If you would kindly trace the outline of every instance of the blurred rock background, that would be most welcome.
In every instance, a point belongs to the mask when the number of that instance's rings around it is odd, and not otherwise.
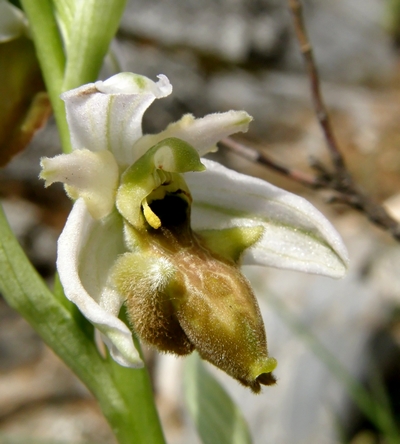
[[[343,386],[298,334],[291,329],[274,302],[275,297],[284,302],[287,311],[306,325],[353,375],[368,385],[378,376],[382,379],[397,418],[400,414],[400,324],[399,320],[400,282],[400,248],[388,235],[371,226],[363,216],[340,206],[328,206],[325,202],[330,193],[312,192],[222,149],[212,156],[230,167],[265,179],[308,198],[328,217],[341,233],[350,252],[351,268],[347,277],[340,281],[281,270],[245,269],[255,288],[264,316],[271,354],[278,359],[278,385],[256,397],[219,372],[211,368],[241,407],[251,427],[255,444],[351,443],[366,444],[381,442],[376,432],[350,400]],[[154,104],[145,116],[145,132],[156,132],[188,111],[196,116],[231,109],[244,109],[254,116],[250,132],[240,139],[289,165],[308,170],[309,155],[327,160],[324,142],[311,108],[308,86],[292,28],[291,18],[285,0],[130,0],[110,56],[101,75],[106,78],[117,70],[133,71],[153,78],[160,73],[166,73],[174,87],[173,95]],[[395,45],[398,31],[389,0],[304,0],[306,20],[323,82],[323,90],[341,146],[350,169],[362,187],[400,218],[400,91],[399,54]],[[111,444],[115,441],[95,402],[85,388],[43,343],[23,319],[0,299],[0,444],[32,443],[43,444]],[[40,273],[51,284],[55,269],[56,241],[71,206],[61,187],[54,185],[46,190],[38,179],[40,156],[58,154],[60,147],[54,123],[50,121],[45,130],[38,133],[31,145],[0,172],[0,190],[2,202],[13,230]],[[182,361],[148,352],[158,405],[169,444],[199,443],[183,403]]]

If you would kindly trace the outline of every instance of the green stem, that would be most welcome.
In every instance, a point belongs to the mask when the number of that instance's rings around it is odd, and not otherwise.
[[[400,442],[400,435],[389,407],[371,396],[361,383],[350,374],[348,370],[344,367],[335,355],[330,352],[308,328],[295,318],[281,301],[276,297],[269,294],[267,299],[273,306],[276,311],[293,331],[306,342],[309,347],[313,352],[326,366],[329,370],[344,386],[347,392],[357,406],[371,422],[383,433],[389,444],[395,444]]]
[[[119,421],[118,416],[114,422],[119,424],[119,429],[114,431],[119,439],[120,444],[144,443],[165,444],[163,433],[154,403],[154,396],[151,385],[150,377],[146,368],[133,370],[120,366],[109,357],[109,363],[112,374],[120,393],[124,399],[129,410],[127,413],[130,417],[130,421]],[[111,416],[114,413],[110,412]]]
[[[96,397],[120,444],[144,443],[165,444],[164,438],[155,406],[149,377],[146,369],[137,370],[120,367],[112,360],[101,358],[94,344],[93,339],[82,326],[86,321],[74,306],[68,310],[68,304],[62,303],[46,286],[25,255],[15,238],[0,206],[0,289],[6,301],[22,315],[42,337],[45,341],[76,374],[86,385]]]
[[[32,36],[35,46],[37,55],[42,71],[47,89],[53,108],[64,152],[70,152],[71,148],[70,135],[66,119],[65,108],[63,103],[59,96],[61,95],[66,61],[61,38],[54,15],[51,0],[20,0],[29,21]]]

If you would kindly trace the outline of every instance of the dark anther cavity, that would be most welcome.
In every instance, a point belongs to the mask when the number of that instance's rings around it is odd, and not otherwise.
[[[176,195],[172,194],[167,194],[164,198],[159,200],[155,200],[149,205],[152,211],[158,216],[161,221],[162,226],[169,227],[178,226],[182,224],[187,220],[188,214],[188,205],[187,201]]]

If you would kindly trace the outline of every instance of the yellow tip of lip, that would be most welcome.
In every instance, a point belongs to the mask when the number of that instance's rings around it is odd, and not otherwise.
[[[267,358],[266,367],[268,370],[265,371],[267,372],[271,372],[277,367],[278,363],[276,359],[272,357]]]

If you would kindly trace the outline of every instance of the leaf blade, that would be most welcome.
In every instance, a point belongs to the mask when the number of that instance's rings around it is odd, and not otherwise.
[[[109,45],[117,30],[123,12],[126,4],[126,0],[89,0],[76,3],[73,20],[69,25],[70,30],[67,51],[67,61],[63,86],[62,90],[65,91],[96,80],[97,76],[109,47]]]
[[[252,440],[250,434],[247,424],[239,409],[224,389],[219,383],[206,369],[203,363],[196,352],[186,359],[184,374],[185,400],[190,414],[195,424],[199,434],[204,444],[251,444]]]

